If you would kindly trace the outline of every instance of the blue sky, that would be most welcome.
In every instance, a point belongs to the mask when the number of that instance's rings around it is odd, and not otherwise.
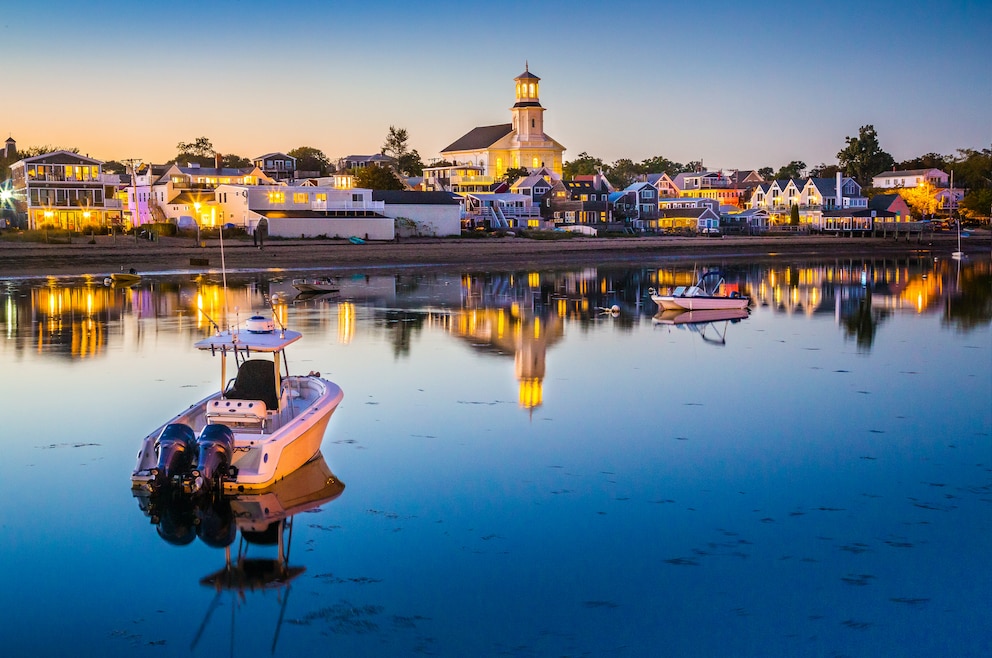
[[[857,135],[860,125],[874,124],[883,147],[899,161],[929,152],[948,154],[959,148],[989,148],[992,134],[992,2],[889,2],[763,3],[573,2],[427,3],[356,2],[283,4],[248,1],[141,3],[108,0],[85,3],[17,3],[0,13],[0,130],[13,136],[20,146],[72,146],[101,159],[141,158],[158,162],[174,157],[176,144],[206,135],[218,151],[250,157],[305,145],[319,148],[331,157],[379,151],[390,125],[405,128],[425,161],[474,126],[509,122],[514,79],[526,62],[541,79],[546,132],[567,147],[566,161],[585,151],[607,161],[664,156],[680,162],[701,159],[708,168],[776,168],[797,158],[811,165],[834,162],[846,136]]]

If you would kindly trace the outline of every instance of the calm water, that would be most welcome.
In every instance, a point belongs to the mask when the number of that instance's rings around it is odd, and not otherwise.
[[[755,299],[749,319],[688,326],[658,319],[646,290],[693,281],[693,270],[649,263],[626,270],[587,268],[566,271],[377,273],[339,279],[340,294],[304,300],[295,297],[289,273],[230,274],[227,305],[241,316],[272,304],[306,337],[288,353],[293,371],[318,370],[346,391],[322,445],[326,465],[342,484],[323,490],[305,482],[276,501],[225,501],[208,510],[178,507],[151,515],[131,493],[129,478],[140,437],[217,386],[217,363],[191,346],[207,330],[196,306],[218,317],[224,304],[218,277],[151,276],[135,289],[114,289],[80,279],[1,281],[0,352],[4,456],[0,463],[0,524],[3,538],[2,637],[4,655],[271,655],[687,655],[988,655],[992,638],[992,339],[992,270],[987,259],[958,263],[911,258],[885,261],[776,262],[723,268],[728,282]],[[200,582],[225,566],[224,532],[277,520],[277,506],[296,505],[289,545],[290,586],[239,593]],[[274,558],[276,548],[251,544],[248,557]]]

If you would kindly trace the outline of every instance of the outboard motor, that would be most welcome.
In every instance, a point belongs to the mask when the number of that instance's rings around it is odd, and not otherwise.
[[[194,431],[188,426],[181,423],[173,423],[166,426],[156,441],[154,448],[158,457],[153,485],[153,489],[171,481],[173,477],[187,472],[193,462],[196,448]]]
[[[219,475],[227,472],[232,460],[234,443],[234,433],[228,426],[221,424],[212,424],[205,427],[197,440],[199,459],[196,467],[190,474],[192,478],[192,489],[193,493],[202,491],[216,481]]]

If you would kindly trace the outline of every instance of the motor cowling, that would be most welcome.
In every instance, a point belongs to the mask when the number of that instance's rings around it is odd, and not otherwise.
[[[205,427],[196,441],[198,456],[197,466],[192,473],[192,491],[197,492],[207,490],[217,481],[218,477],[226,472],[232,461],[234,442],[234,433],[228,426],[221,424],[212,424]]]
[[[158,457],[155,480],[158,485],[172,481],[174,476],[180,476],[189,471],[195,457],[196,447],[196,438],[192,429],[187,425],[180,423],[173,423],[166,426],[155,442],[155,451]]]

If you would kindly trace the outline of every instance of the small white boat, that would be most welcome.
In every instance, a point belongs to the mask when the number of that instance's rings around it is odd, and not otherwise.
[[[295,289],[302,293],[318,293],[323,294],[328,293],[339,292],[338,288],[333,282],[328,279],[315,279],[311,280],[301,279],[294,279],[292,284]]]
[[[717,271],[705,273],[693,286],[678,286],[667,295],[660,294],[652,289],[648,290],[652,299],[658,305],[660,310],[687,310],[746,309],[749,303],[749,298],[740,295],[736,291],[728,295],[719,295],[719,291],[724,282],[722,275]]]
[[[199,341],[194,347],[220,357],[221,375],[219,390],[181,412],[143,439],[132,476],[132,487],[153,492],[166,489],[188,493],[219,491],[230,493],[263,491],[307,463],[319,450],[329,419],[344,396],[340,387],[312,372],[307,375],[289,375],[285,360],[285,348],[301,338],[301,334],[281,327],[277,330],[272,320],[254,315],[242,327],[236,326]],[[233,355],[237,366],[237,378],[227,381],[227,357]]]

